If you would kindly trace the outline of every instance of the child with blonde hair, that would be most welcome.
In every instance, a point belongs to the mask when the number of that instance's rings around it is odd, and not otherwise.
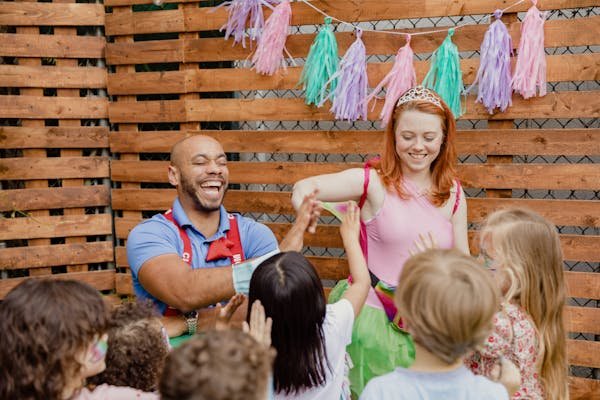
[[[411,257],[404,265],[394,297],[394,301],[415,344],[416,352],[414,363],[408,368],[398,367],[391,373],[371,379],[359,399],[364,400],[449,399],[508,399],[508,393],[504,386],[472,373],[462,364],[465,354],[481,345],[492,329],[492,319],[499,305],[499,294],[491,277],[473,258],[457,250],[431,249]]]
[[[559,237],[554,226],[542,217],[531,211],[519,209],[508,209],[495,212],[488,216],[481,231],[480,255],[487,266],[493,270],[495,279],[502,292],[504,299],[500,310],[494,318],[494,330],[482,350],[474,354],[467,363],[473,372],[489,376],[500,358],[507,358],[518,366],[521,374],[521,386],[512,399],[568,399],[568,365],[566,355],[566,334],[563,324],[563,308],[566,296],[563,274],[563,261]]]

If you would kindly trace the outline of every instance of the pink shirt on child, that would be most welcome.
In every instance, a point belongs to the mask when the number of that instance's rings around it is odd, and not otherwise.
[[[71,400],[160,400],[158,393],[143,392],[129,387],[112,386],[112,385],[103,384],[98,386],[92,391],[86,388],[84,388],[77,393]]]

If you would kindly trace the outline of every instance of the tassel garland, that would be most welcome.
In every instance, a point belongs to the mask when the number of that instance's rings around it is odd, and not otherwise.
[[[533,5],[527,12],[521,26],[521,36],[518,51],[518,55],[512,85],[514,91],[521,94],[525,100],[536,95],[536,87],[540,97],[546,95],[546,61],[544,47],[544,21],[546,17],[546,13],[542,13],[536,6],[538,0],[532,0]]]
[[[367,120],[367,104],[365,100],[367,95],[368,85],[366,66],[366,50],[363,42],[361,38],[362,34],[362,30],[358,29],[356,33],[357,38],[349,48],[341,61],[339,70],[330,78],[330,82],[338,78],[337,86],[334,92],[327,96],[319,105],[322,105],[325,100],[333,97],[333,104],[330,110],[338,120],[356,121],[360,118]]]
[[[451,28],[442,44],[433,54],[430,68],[423,82],[423,86],[433,90],[438,93],[448,106],[453,113],[455,118],[459,118],[463,113],[461,105],[461,94],[463,90],[463,84],[458,51],[457,46],[453,43],[451,38],[454,33],[454,28]]]
[[[264,24],[263,5],[269,8],[273,8],[269,2],[271,0],[232,0],[222,4],[227,5],[228,17],[227,23],[220,28],[220,31],[225,30],[225,41],[233,35],[233,45],[241,42],[243,47],[246,48],[245,38],[246,22],[250,19],[250,39],[255,40],[259,37],[263,29]]]
[[[273,75],[282,63],[283,59],[283,53],[291,19],[291,8],[288,0],[284,0],[280,4],[276,6],[272,14],[266,22],[264,30],[258,42],[257,49],[253,56],[252,61],[257,72],[264,75]]]
[[[512,94],[511,81],[512,79],[511,68],[512,41],[505,24],[501,21],[502,11],[497,9],[494,13],[496,20],[489,27],[484,37],[480,51],[480,64],[477,76],[474,83],[465,91],[468,92],[476,84],[478,84],[478,95],[476,101],[482,103],[486,108],[490,114],[494,114],[494,109],[498,107],[502,113],[512,104]]]
[[[398,50],[393,67],[390,71],[367,98],[366,102],[369,103],[384,86],[386,89],[385,103],[380,114],[381,125],[383,129],[390,120],[398,99],[409,89],[416,85],[416,75],[413,62],[414,53],[410,45],[411,36],[407,34],[406,44]]]
[[[302,86],[305,93],[305,101],[307,105],[313,104],[317,105],[321,104],[328,95],[336,89],[337,83],[337,78],[329,81],[338,69],[339,64],[338,57],[338,48],[336,39],[331,25],[332,17],[325,17],[325,25],[320,30],[311,46],[298,84]]]

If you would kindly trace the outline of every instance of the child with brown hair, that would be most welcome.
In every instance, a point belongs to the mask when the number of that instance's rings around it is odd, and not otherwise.
[[[271,320],[265,318],[264,310],[258,301],[252,305],[253,316],[250,321],[250,327],[246,326],[245,332],[237,330],[208,331],[192,339],[170,353],[167,359],[160,383],[161,400],[268,400],[272,387],[270,378],[275,351],[270,346]]]
[[[480,254],[486,265],[494,271],[494,277],[503,295],[501,310],[494,318],[494,330],[482,349],[471,357],[467,364],[473,372],[489,376],[500,359],[504,357],[517,365],[521,375],[521,384],[512,399],[568,399],[568,364],[566,354],[566,334],[563,324],[563,310],[566,294],[563,272],[563,261],[560,241],[554,225],[532,211],[517,209],[507,209],[494,212],[488,216],[481,230]]]
[[[88,383],[94,385],[107,384],[117,386],[127,386],[147,392],[157,391],[158,387],[158,381],[167,355],[170,348],[167,333],[160,321],[160,317],[150,302],[130,302],[119,306],[112,310],[108,326],[108,351],[106,355],[106,369],[101,373],[88,379]]]
[[[415,361],[409,368],[399,368],[388,374],[375,378],[368,383],[359,399],[363,400],[446,399],[508,399],[507,390],[500,384],[475,375],[463,365],[463,357],[482,343],[492,329],[492,319],[499,305],[499,294],[490,275],[472,258],[457,250],[432,249],[413,256],[405,264],[400,277],[394,300],[406,328],[414,341],[416,350]]]
[[[86,378],[99,373],[105,368],[106,336],[108,317],[106,306],[99,292],[83,282],[42,279],[27,279],[9,292],[0,305],[0,331],[2,335],[2,344],[0,348],[0,399],[31,399],[70,400],[97,399],[158,399],[157,395],[138,391],[131,388],[102,385],[91,391],[83,387]]]

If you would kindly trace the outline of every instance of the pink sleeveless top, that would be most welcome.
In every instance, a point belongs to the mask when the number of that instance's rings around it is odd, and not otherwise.
[[[396,286],[405,261],[410,257],[410,250],[419,238],[419,234],[426,236],[430,231],[439,248],[452,248],[454,244],[453,226],[450,220],[435,206],[430,202],[426,195],[420,195],[416,186],[411,181],[404,179],[403,188],[408,195],[408,199],[402,199],[394,192],[386,192],[383,204],[376,216],[365,222],[368,242],[368,267],[379,279],[391,286]],[[382,308],[381,303],[371,287],[366,303],[373,307]]]

